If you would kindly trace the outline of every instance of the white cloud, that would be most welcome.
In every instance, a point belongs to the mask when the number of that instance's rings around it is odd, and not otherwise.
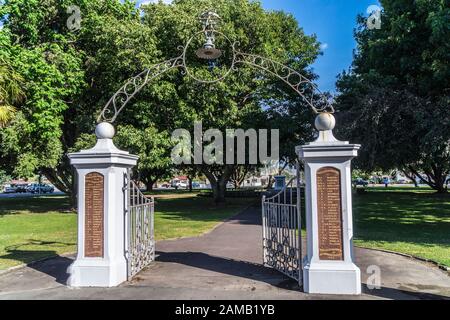
[[[328,43],[322,43],[320,47],[321,50],[323,51],[327,49],[328,47]]]

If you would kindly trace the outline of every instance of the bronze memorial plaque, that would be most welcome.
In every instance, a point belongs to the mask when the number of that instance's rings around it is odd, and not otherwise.
[[[85,180],[85,244],[84,248],[85,252],[85,257],[104,257],[104,182],[104,178],[102,174],[93,172],[86,175]]]
[[[318,217],[319,239],[319,259],[324,260],[344,260],[343,253],[343,241],[341,195],[340,170],[330,167],[325,167],[317,171],[317,199]]]

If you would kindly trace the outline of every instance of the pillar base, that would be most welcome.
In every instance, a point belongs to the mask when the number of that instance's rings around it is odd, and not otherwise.
[[[77,259],[66,271],[71,275],[67,281],[67,285],[71,287],[113,287],[127,281],[127,265],[125,259],[113,262],[100,259]]]
[[[351,263],[327,261],[321,261],[319,262],[311,263],[304,266],[303,274],[304,288],[305,293],[324,294],[358,295],[361,294],[361,280],[360,269],[355,264]]]

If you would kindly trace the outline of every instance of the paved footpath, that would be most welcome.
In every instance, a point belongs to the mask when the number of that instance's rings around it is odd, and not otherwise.
[[[59,257],[0,274],[0,299],[232,299],[412,299],[450,299],[450,276],[433,266],[398,255],[355,248],[356,264],[361,268],[363,281],[363,296],[353,296],[308,295],[300,291],[296,282],[271,269],[262,266],[261,231],[260,208],[252,207],[228,221],[220,225],[211,232],[201,237],[157,242],[157,261],[135,277],[132,282],[127,282],[116,288],[105,289],[100,288],[71,289],[64,286],[68,276],[65,271],[74,257]],[[369,265],[377,265],[381,267],[382,288],[378,290],[368,290],[365,284],[368,276],[365,271]]]

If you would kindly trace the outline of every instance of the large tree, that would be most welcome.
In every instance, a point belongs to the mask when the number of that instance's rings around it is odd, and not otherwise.
[[[341,75],[337,84],[340,94],[337,100],[337,108],[340,113],[340,134],[363,145],[361,155],[356,163],[365,170],[381,169],[385,171],[393,169],[401,169],[411,177],[417,177],[439,192],[446,192],[445,181],[450,171],[450,120],[449,116],[450,92],[450,8],[448,0],[388,0],[382,2],[381,29],[366,29],[366,17],[358,17],[359,26],[355,34],[358,45],[351,70]]]
[[[265,11],[259,2],[244,0],[175,0],[171,6],[160,3],[147,5],[143,11],[137,10],[135,1],[103,0],[6,0],[0,7],[0,18],[5,22],[0,37],[5,44],[0,50],[9,56],[12,66],[24,79],[27,99],[10,126],[1,130],[0,141],[2,154],[8,156],[10,165],[14,164],[17,174],[24,175],[33,172],[42,172],[61,190],[69,193],[73,191],[72,171],[65,154],[82,145],[86,135],[92,133],[100,110],[127,79],[156,63],[179,55],[178,46],[184,44],[190,36],[199,30],[198,15],[204,10],[214,8],[222,17],[221,29],[233,42],[237,40],[239,50],[269,57],[315,78],[308,68],[319,53],[319,45],[314,36],[306,36],[294,18],[289,14]],[[302,114],[309,107],[282,82],[253,68],[241,67],[224,81],[211,85],[200,83],[176,71],[168,73],[146,87],[124,110],[117,121],[123,130],[132,130],[136,140],[150,138],[146,129],[151,128],[157,134],[169,133],[176,128],[192,129],[194,121],[202,120],[205,129],[216,128],[224,131],[228,128],[279,128],[284,136],[295,137],[311,128],[303,123],[304,116],[292,119],[291,114]],[[196,170],[205,174],[212,183],[216,201],[223,201],[227,183],[236,165],[197,165]],[[218,43],[225,51],[224,58],[212,73],[204,63],[190,56],[188,63],[196,75],[207,78],[226,69],[231,45],[219,37]],[[74,32],[67,28],[69,5],[79,5],[82,20],[80,30]],[[131,146],[139,153],[148,149],[146,144]],[[191,50],[204,44],[199,36]],[[139,176],[154,177],[154,171]],[[145,170],[141,164],[138,170]],[[154,169],[158,166],[144,166]]]
[[[73,196],[74,184],[72,177],[73,172],[65,155],[68,151],[73,149],[80,134],[93,132],[96,117],[99,111],[116,89],[119,84],[140,70],[155,57],[154,34],[151,30],[140,23],[140,16],[134,2],[113,0],[46,1],[30,0],[6,0],[0,7],[0,18],[5,23],[0,32],[0,54],[8,56],[14,70],[24,78],[26,100],[10,125],[1,131],[0,140],[2,157],[9,161],[2,161],[3,166],[14,166],[16,176],[25,176],[39,172],[43,174],[59,189]],[[82,17],[81,30],[74,32],[67,28],[67,21],[70,17],[66,9],[71,5],[79,5]]]
[[[223,132],[228,128],[281,129],[283,137],[289,136],[289,140],[299,136],[294,133],[303,132],[305,121],[294,122],[288,109],[306,110],[311,113],[305,103],[285,84],[272,76],[254,68],[240,65],[237,71],[230,74],[224,81],[213,84],[200,83],[177,72],[172,73],[149,87],[146,108],[136,104],[125,111],[123,117],[129,114],[156,113],[155,124],[161,123],[168,128],[184,128],[193,131],[194,121],[202,121],[204,130],[215,127]],[[259,2],[244,0],[219,0],[215,1],[175,0],[170,7],[161,3],[148,5],[144,10],[144,23],[155,29],[158,36],[157,48],[161,51],[161,60],[172,58],[180,54],[178,46],[187,42],[190,36],[199,31],[198,15],[207,9],[214,8],[221,15],[220,30],[228,36],[232,42],[237,42],[238,50],[271,58],[314,78],[308,67],[316,58],[319,53],[319,44],[313,36],[306,36],[292,15],[281,12],[269,12],[264,10]],[[236,164],[211,165],[205,164],[197,165],[197,169],[205,175],[211,183],[215,199],[218,203],[224,200],[227,181],[236,170]],[[225,50],[225,57],[219,60],[219,65],[212,72],[206,63],[189,56],[188,67],[199,77],[206,79],[229,68],[230,44],[219,35],[216,40],[219,48]],[[198,36],[189,50],[194,50],[203,45],[204,39]],[[282,140],[283,147],[288,138]],[[297,121],[306,118],[296,117]]]

